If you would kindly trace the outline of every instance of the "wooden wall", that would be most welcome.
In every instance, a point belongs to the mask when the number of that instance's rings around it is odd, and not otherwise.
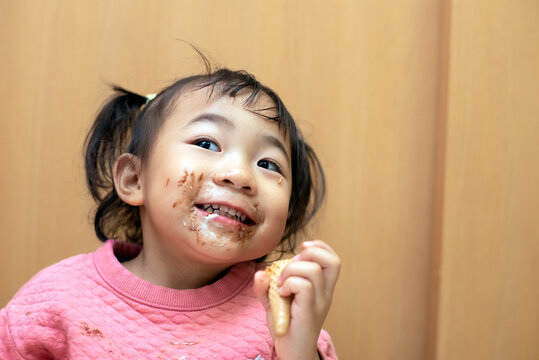
[[[539,230],[539,2],[532,0],[506,1],[460,1],[452,1],[448,99],[442,217],[440,291],[437,359],[509,359],[530,360],[539,358]]]
[[[69,256],[98,248],[89,218],[92,205],[85,188],[82,164],[82,142],[99,105],[110,93],[106,84],[112,82],[144,94],[157,91],[176,78],[201,70],[198,58],[179,38],[196,44],[221,65],[253,72],[260,80],[278,91],[321,157],[329,181],[328,199],[315,225],[315,235],[326,240],[342,255],[343,269],[327,324],[341,359],[539,359],[539,207],[539,2],[530,0],[295,1],[132,1],[0,0],[0,197],[0,306],[4,306],[20,286],[41,268]]]

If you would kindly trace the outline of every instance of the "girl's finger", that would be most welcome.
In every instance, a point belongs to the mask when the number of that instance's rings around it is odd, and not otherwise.
[[[298,277],[303,278],[311,282],[313,286],[315,294],[322,294],[321,292],[325,290],[325,280],[323,272],[319,264],[315,262],[307,261],[293,261],[288,264],[282,272],[280,276],[281,284],[285,282],[287,278],[292,277]]]
[[[302,243],[303,248],[312,247],[314,246],[326,249],[327,250],[330,252],[335,253],[335,252],[326,242],[319,240],[312,240],[310,241],[306,241]]]
[[[336,253],[328,245],[321,241],[305,242],[302,251],[297,257],[298,260],[305,261],[311,261],[319,264],[324,275],[326,291],[330,293],[334,291],[333,290],[337,281],[340,271],[341,264],[340,259]]]
[[[294,295],[294,302],[305,308],[309,309],[314,307],[315,297],[313,284],[308,280],[304,278],[300,277],[291,276],[286,279],[283,283],[279,290],[280,296],[287,296]]]

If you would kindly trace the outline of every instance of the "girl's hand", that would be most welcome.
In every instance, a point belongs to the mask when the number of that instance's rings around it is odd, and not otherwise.
[[[309,360],[318,359],[317,342],[323,324],[329,310],[335,285],[340,271],[340,259],[330,246],[319,240],[303,242],[301,253],[295,256],[293,261],[286,266],[280,275],[280,294],[284,296],[294,295],[291,305],[291,317],[289,327],[285,335],[279,337],[275,335],[272,316],[267,293],[269,285],[268,279],[264,271],[259,271],[255,274],[254,283],[254,291],[266,310],[268,325],[273,338],[278,358],[282,360]]]

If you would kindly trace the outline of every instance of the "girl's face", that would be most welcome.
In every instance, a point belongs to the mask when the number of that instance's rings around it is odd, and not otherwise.
[[[208,98],[208,89],[184,92],[178,100],[176,108],[165,121],[157,137],[147,163],[140,175],[143,197],[141,213],[144,247],[173,258],[196,263],[207,263],[228,265],[261,257],[270,252],[279,243],[285,228],[291,191],[290,144],[275,121],[264,118],[249,111],[273,106],[269,98],[262,96],[259,101],[248,108],[241,106],[246,95],[233,98],[228,96]],[[275,115],[266,111],[265,115]]]

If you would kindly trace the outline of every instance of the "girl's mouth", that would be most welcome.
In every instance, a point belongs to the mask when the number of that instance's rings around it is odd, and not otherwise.
[[[249,216],[245,214],[241,211],[237,209],[231,208],[225,205],[217,204],[196,204],[195,206],[202,211],[210,215],[214,214],[215,215],[225,217],[243,224],[251,226],[256,224]]]

